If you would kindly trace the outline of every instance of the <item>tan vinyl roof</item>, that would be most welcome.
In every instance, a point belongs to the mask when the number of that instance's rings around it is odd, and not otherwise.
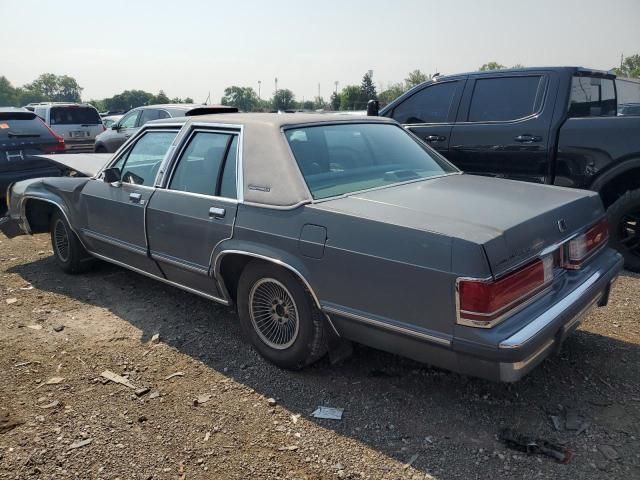
[[[285,208],[294,206],[312,199],[303,177],[291,152],[282,131],[290,127],[324,124],[359,123],[397,123],[388,118],[333,114],[314,114],[237,113],[206,115],[189,118],[191,124],[218,124],[243,126],[243,141],[241,146],[244,201],[250,203],[256,203]]]

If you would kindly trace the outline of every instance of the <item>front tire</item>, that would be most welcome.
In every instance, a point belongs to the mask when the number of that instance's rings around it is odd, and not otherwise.
[[[86,271],[90,266],[91,258],[82,245],[75,234],[71,229],[63,214],[56,209],[51,218],[50,230],[52,247],[56,262],[63,271],[74,274]]]
[[[610,227],[610,245],[617,250],[623,255],[625,262],[625,268],[634,272],[640,272],[640,190],[636,190],[628,191],[614,202],[608,209],[608,216]]]
[[[298,279],[288,271],[264,262],[252,261],[244,269],[239,280],[237,298],[239,319],[244,333],[262,356],[272,363],[282,368],[291,369],[299,369],[316,361],[326,353],[326,342],[324,336],[325,325],[322,315],[309,293]]]

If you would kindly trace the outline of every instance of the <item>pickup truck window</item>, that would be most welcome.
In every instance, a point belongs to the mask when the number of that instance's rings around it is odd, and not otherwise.
[[[442,123],[446,122],[456,90],[459,86],[460,82],[454,81],[437,84],[433,84],[421,90],[405,100],[394,109],[393,114],[393,118],[400,123],[405,124],[432,123]]]
[[[218,185],[221,181],[221,174],[224,163],[226,157],[235,160],[236,152],[231,147],[237,146],[237,142],[233,142],[236,136],[224,133],[204,132],[197,132],[191,139],[180,159],[169,185],[169,189],[211,196],[220,196],[220,189]],[[228,178],[225,187],[225,194],[235,196],[235,192],[228,189],[228,183],[232,180]]]
[[[525,76],[483,78],[476,80],[471,101],[468,117],[468,122],[501,121],[510,121],[523,118],[535,114],[542,102],[542,85],[543,77],[539,75]]]
[[[574,76],[572,80],[568,111],[569,117],[590,117],[613,116],[617,116],[617,105],[614,84],[614,80],[594,77],[582,76]]]
[[[618,109],[618,115],[624,116],[631,115],[640,115],[640,81],[636,80],[616,79],[616,85]]]
[[[314,199],[321,199],[408,181],[424,179],[458,171],[452,165],[427,151],[424,147],[401,128],[392,124],[351,124],[296,128],[284,131],[297,163]]]

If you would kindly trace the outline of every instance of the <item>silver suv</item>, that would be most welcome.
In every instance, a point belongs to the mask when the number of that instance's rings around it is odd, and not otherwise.
[[[86,104],[58,102],[46,102],[42,103],[30,104],[28,108],[41,118],[52,130],[63,138],[65,142],[66,152],[92,152],[96,136],[106,130],[98,112],[92,105]]]

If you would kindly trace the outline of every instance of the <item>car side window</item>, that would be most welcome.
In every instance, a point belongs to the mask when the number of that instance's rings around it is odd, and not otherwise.
[[[133,112],[129,112],[131,113],[125,115],[118,123],[121,128],[134,128],[136,125],[136,121],[140,113],[140,111],[135,111]]]
[[[235,166],[231,165],[236,162],[237,148],[237,135],[213,132],[195,132],[179,160],[169,184],[169,189],[212,196],[226,196],[235,198]],[[227,169],[225,165],[225,158],[229,164]]]
[[[538,109],[542,101],[541,89],[543,77],[539,75],[531,76],[497,77],[493,78],[483,78],[476,80],[469,110],[468,122],[499,121],[508,121],[520,119],[534,114]]]
[[[569,117],[586,117],[617,116],[617,108],[616,93],[613,80],[594,77],[573,76],[568,111]]]
[[[145,124],[150,121],[168,117],[169,116],[165,111],[157,109],[143,109],[138,122],[138,126],[141,126]]]
[[[447,122],[451,106],[460,82],[455,81],[438,84],[433,84],[417,92],[394,108],[393,114],[393,118],[400,123],[405,124],[432,123],[443,123]]]
[[[148,131],[141,136],[135,143],[112,167],[120,169],[122,182],[138,185],[149,186],[153,186],[156,174],[165,155],[177,134],[177,131]]]

